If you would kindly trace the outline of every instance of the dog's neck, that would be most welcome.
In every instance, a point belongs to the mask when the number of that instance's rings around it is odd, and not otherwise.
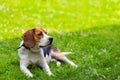
[[[40,52],[41,50],[39,46],[40,45],[36,45],[32,48],[29,49],[33,52]]]
[[[20,47],[19,45],[18,49],[22,47],[23,46],[27,49],[35,53],[36,52],[40,52],[41,51],[41,47],[37,44],[32,48],[27,47],[22,40]]]

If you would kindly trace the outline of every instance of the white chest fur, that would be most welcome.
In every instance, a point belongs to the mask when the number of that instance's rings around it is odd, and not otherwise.
[[[44,54],[41,48],[39,51],[34,52],[23,47],[21,47],[19,51],[18,49],[19,52],[20,60],[24,61],[28,61],[30,65],[31,64],[35,64],[39,61],[42,62],[43,58],[48,62],[51,60],[51,56],[50,55],[48,56],[47,54],[45,58],[44,56]]]

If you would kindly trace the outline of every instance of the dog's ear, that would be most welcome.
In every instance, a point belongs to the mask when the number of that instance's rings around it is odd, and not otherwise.
[[[24,36],[22,36],[25,46],[27,46],[29,48],[31,48],[35,46],[35,41],[34,37],[35,29],[31,29],[27,31],[22,35]]]

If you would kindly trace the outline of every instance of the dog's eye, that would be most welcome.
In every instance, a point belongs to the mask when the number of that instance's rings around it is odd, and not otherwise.
[[[45,34],[48,34],[46,33],[48,32],[44,31]]]
[[[36,35],[40,36],[43,35],[41,34],[43,33],[40,33]]]

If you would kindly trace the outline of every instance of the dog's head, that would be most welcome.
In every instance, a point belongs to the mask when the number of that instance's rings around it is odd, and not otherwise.
[[[42,47],[52,44],[53,38],[47,35],[47,32],[42,28],[35,28],[31,29],[25,32],[22,37],[25,45],[26,46],[29,48],[32,48],[36,45],[42,46]]]

